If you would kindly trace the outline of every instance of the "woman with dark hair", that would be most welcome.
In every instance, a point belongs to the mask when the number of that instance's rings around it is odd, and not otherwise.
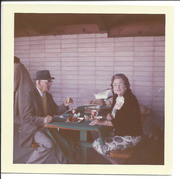
[[[128,78],[123,74],[116,74],[112,76],[111,85],[113,93],[113,101],[110,112],[107,116],[105,121],[95,120],[94,120],[89,124],[92,125],[101,125],[112,126],[113,128],[112,132],[111,132],[107,138],[105,138],[105,143],[102,147],[99,142],[99,138],[94,141],[93,144],[94,149],[101,154],[105,156],[109,155],[110,151],[115,150],[124,150],[130,147],[132,147],[138,144],[141,139],[142,131],[141,121],[140,117],[141,117],[139,104],[136,98],[131,91],[130,86],[130,84]]]

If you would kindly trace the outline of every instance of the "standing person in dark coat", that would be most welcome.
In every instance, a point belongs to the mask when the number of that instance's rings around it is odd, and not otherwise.
[[[22,112],[24,109],[24,101],[25,93],[29,90],[34,88],[35,86],[30,76],[28,71],[25,66],[21,63],[19,58],[15,56],[14,59],[14,122],[19,125],[22,118]]]
[[[48,92],[50,89],[52,83],[52,79],[54,79],[50,74],[48,70],[41,70],[43,71],[38,71],[36,74],[36,88],[33,89],[27,92],[23,114],[23,119],[21,123],[21,125],[20,142],[21,146],[28,147],[33,143],[37,143],[39,147],[37,147],[29,158],[27,162],[28,163],[46,163],[46,162],[50,155],[54,152],[54,155],[57,163],[67,163],[66,159],[63,155],[61,151],[57,150],[57,149],[52,141],[46,133],[43,127],[45,123],[49,123],[53,120],[53,115],[60,114],[68,110],[68,106],[72,104],[73,100],[67,101],[66,99],[62,105],[58,107],[54,101],[52,95]]]
[[[103,121],[95,120],[90,123],[90,125],[104,125],[111,126],[113,127],[113,131],[105,140],[105,145],[101,146],[99,142],[99,138],[94,141],[93,144],[94,149],[101,154],[105,156],[109,156],[111,150],[124,150],[130,147],[132,147],[136,145],[140,142],[142,133],[141,118],[140,111],[140,107],[138,102],[136,98],[133,94],[130,89],[130,86],[128,78],[123,74],[116,74],[112,77],[111,84],[112,90],[114,95],[113,96],[113,102],[112,104],[111,111],[107,116],[107,120]]]

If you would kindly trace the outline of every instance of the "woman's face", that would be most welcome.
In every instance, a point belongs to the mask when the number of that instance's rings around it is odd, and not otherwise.
[[[119,96],[123,96],[126,90],[126,87],[124,81],[121,79],[116,79],[114,80],[112,86],[113,84],[113,89],[114,93],[118,95]]]

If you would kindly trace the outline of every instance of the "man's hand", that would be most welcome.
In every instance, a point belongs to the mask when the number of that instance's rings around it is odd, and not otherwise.
[[[52,119],[52,117],[48,115],[48,117],[47,115],[44,119],[44,123],[48,123],[52,122],[53,117]]]
[[[66,107],[72,104],[73,104],[73,102],[72,98],[70,98],[68,97],[64,102],[64,104]]]

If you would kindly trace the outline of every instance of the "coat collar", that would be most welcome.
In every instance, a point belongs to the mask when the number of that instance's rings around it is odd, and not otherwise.
[[[46,95],[46,93],[41,92],[37,87],[36,88],[40,95],[42,97]]]
[[[127,98],[128,98],[131,93],[132,95],[132,93],[131,89],[127,89],[124,94],[123,96],[124,98],[124,102],[125,102]],[[113,101],[112,108],[115,104],[116,100],[118,96],[117,94],[114,94],[113,99]]]
[[[124,94],[123,97],[126,98],[128,97],[126,96],[130,96],[128,95],[132,93],[131,89],[127,89]],[[119,96],[117,94],[114,94],[114,99],[115,99]]]

